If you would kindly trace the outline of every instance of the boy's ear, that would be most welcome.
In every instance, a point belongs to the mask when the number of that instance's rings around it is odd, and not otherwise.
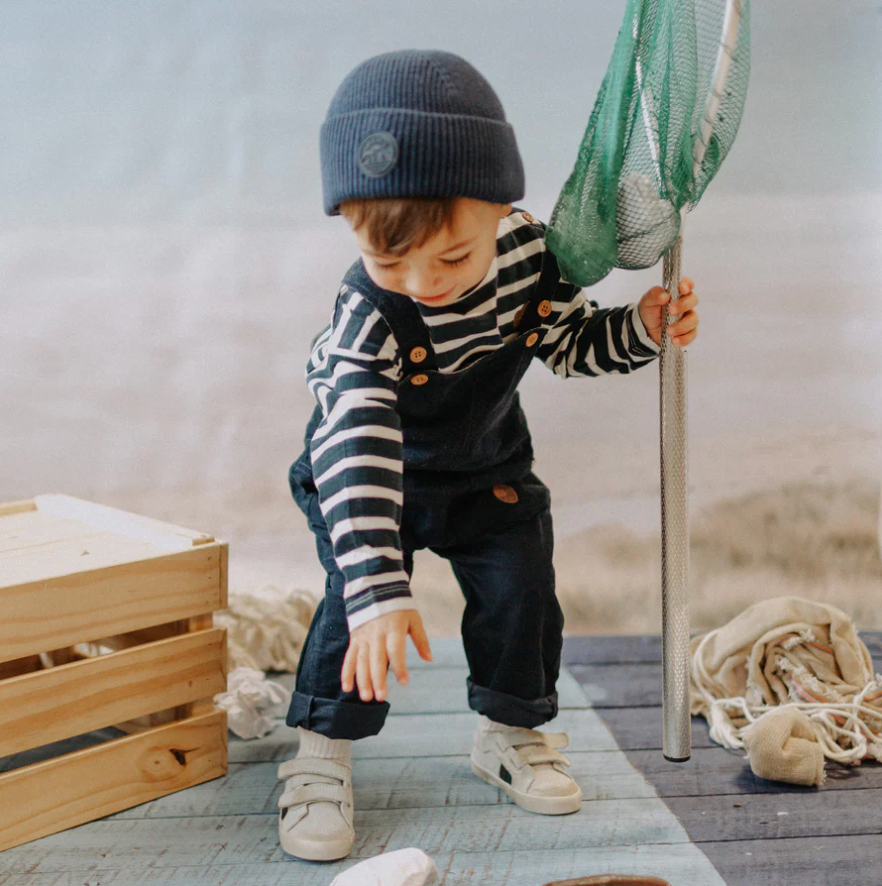
[[[504,205],[500,205],[500,218],[507,217],[511,212],[513,204],[509,203]]]

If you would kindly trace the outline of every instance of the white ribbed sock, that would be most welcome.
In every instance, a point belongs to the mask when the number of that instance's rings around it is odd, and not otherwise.
[[[331,760],[346,764],[351,766],[351,752],[352,740],[340,739],[332,739],[318,733],[298,727],[300,739],[299,748],[297,754],[297,758],[315,758]]]
[[[484,732],[503,731],[514,728],[491,720],[484,715],[479,715],[479,731]]]

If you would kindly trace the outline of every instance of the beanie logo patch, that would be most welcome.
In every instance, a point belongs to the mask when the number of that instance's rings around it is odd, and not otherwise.
[[[380,131],[367,136],[358,147],[357,158],[358,166],[364,174],[372,178],[378,178],[386,175],[393,169],[397,162],[399,154],[397,139],[390,132]]]

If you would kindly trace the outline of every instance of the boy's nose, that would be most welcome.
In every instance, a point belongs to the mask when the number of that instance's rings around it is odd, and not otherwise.
[[[407,288],[412,297],[418,297],[427,298],[443,294],[444,290],[443,279],[439,274],[432,272],[419,272],[415,271],[408,276],[407,283]]]

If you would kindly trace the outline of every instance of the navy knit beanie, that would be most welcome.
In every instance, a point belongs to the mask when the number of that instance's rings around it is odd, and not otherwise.
[[[393,197],[467,197],[504,204],[522,199],[525,191],[523,166],[511,125],[506,120],[501,102],[489,83],[474,67],[456,54],[434,50],[403,50],[378,55],[363,62],[347,75],[334,95],[320,133],[324,213],[339,216],[339,204],[347,199]]]

